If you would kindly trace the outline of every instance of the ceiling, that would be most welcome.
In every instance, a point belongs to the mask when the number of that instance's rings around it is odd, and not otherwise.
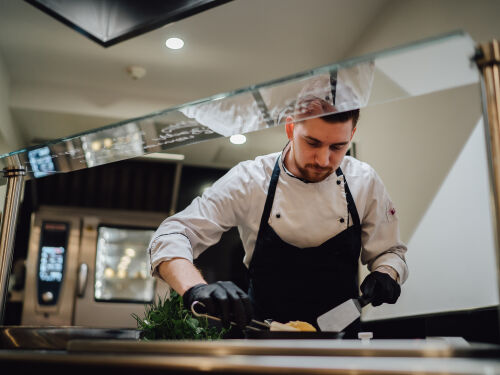
[[[6,140],[15,149],[74,134],[125,119],[141,116],[179,104],[277,78],[352,57],[371,48],[417,40],[427,36],[459,28],[463,14],[479,15],[471,11],[471,2],[453,0],[454,7],[449,6],[450,1],[372,0],[235,0],[107,48],[103,47],[22,0],[0,0],[0,56],[9,78],[9,108],[18,142]],[[185,153],[187,163],[229,167],[236,162],[260,154],[279,150],[287,142],[282,128],[274,128],[249,135],[248,142],[242,146],[234,146],[224,138],[175,151]],[[166,39],[173,36],[182,38],[186,43],[182,50],[168,50],[164,45]],[[127,73],[127,66],[138,65],[146,69],[145,78],[134,80]],[[485,1],[488,5],[482,12],[487,16],[497,9],[499,1]],[[490,22],[480,21],[481,27],[490,23],[497,26],[495,15]]]
[[[0,0],[0,51],[10,77],[11,92],[10,107],[13,119],[24,145],[31,145],[109,124],[122,119],[140,116],[178,104],[265,81],[337,61],[349,55],[349,51],[371,21],[383,8],[388,0],[355,0],[351,1],[321,0],[308,1],[298,0],[235,0],[198,14],[107,48],[101,46],[24,1]],[[220,145],[227,145],[225,149],[212,145],[205,145],[215,164],[232,164],[244,156],[277,150],[275,140],[282,144],[286,139],[281,129],[274,129],[259,137],[261,141],[251,142],[240,148],[232,147],[227,140],[219,140]],[[125,72],[129,65],[141,65],[147,72],[143,79],[134,80]],[[182,50],[168,50],[164,45],[166,39],[172,36],[180,37],[186,42]],[[232,155],[237,150],[239,155]]]

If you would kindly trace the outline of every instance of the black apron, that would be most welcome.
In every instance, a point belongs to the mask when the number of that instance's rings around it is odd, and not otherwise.
[[[279,157],[273,171],[263,212],[254,252],[249,267],[250,280],[248,293],[253,305],[255,316],[259,319],[272,319],[284,323],[294,320],[306,321],[317,327],[317,317],[348,299],[358,297],[358,262],[361,246],[361,232],[360,219],[346,181],[340,168],[336,172],[338,184],[344,179],[348,211],[352,218],[354,224],[317,247],[299,248],[283,241],[270,226],[268,222],[280,173]]]

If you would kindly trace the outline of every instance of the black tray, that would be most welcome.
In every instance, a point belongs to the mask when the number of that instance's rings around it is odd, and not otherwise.
[[[265,330],[259,331],[248,330],[245,334],[246,339],[289,339],[293,340],[298,339],[340,339],[344,336],[344,332],[322,332],[300,331],[269,331]]]

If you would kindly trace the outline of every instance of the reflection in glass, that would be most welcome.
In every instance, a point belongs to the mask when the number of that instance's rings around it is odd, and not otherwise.
[[[31,167],[35,178],[42,177],[56,172],[55,166],[52,160],[49,147],[45,146],[40,148],[28,151],[28,156]]]
[[[42,147],[48,147],[56,172],[66,172],[103,164],[195,143],[214,138],[248,133],[283,124],[287,115],[301,110],[297,106],[297,99],[309,95],[317,96],[329,101],[334,112],[367,107],[395,100],[468,84],[478,81],[477,69],[471,62],[475,45],[471,38],[462,32],[456,32],[439,37],[322,67],[269,82],[214,96],[139,118],[126,121],[73,137],[50,142]],[[41,178],[40,166],[33,165],[25,150],[0,156],[3,167],[7,166],[5,157],[16,154],[27,171],[27,178]]]
[[[87,166],[92,167],[109,163],[115,161],[143,155],[143,144],[142,135],[138,126],[134,123],[129,123],[116,128],[99,131],[85,135],[81,137],[83,149]]]

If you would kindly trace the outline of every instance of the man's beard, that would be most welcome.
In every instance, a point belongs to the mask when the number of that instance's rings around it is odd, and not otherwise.
[[[313,182],[319,182],[325,179],[334,172],[334,168],[324,168],[314,164],[307,164],[303,167],[296,164],[297,168],[300,172],[303,178],[308,181]]]

